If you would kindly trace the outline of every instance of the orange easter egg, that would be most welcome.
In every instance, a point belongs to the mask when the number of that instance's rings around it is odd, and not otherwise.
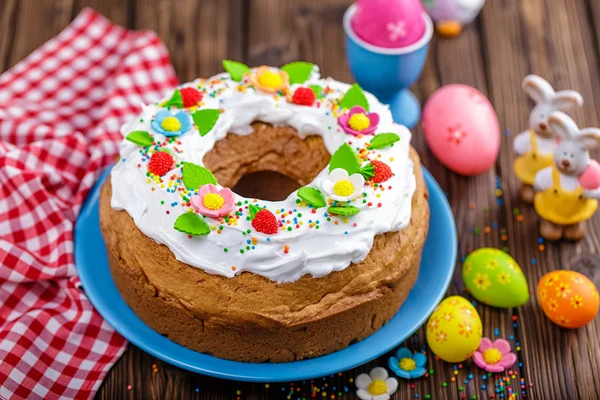
[[[566,270],[557,270],[549,273],[543,276],[538,283],[537,292],[538,300],[544,312],[553,323],[565,328],[578,328],[587,324],[592,321],[598,312],[600,302],[598,292],[592,281],[584,275],[578,272]]]

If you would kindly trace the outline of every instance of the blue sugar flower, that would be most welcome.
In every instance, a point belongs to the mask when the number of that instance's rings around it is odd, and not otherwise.
[[[389,368],[399,377],[407,379],[413,379],[421,377],[426,374],[425,364],[426,366],[427,359],[425,355],[421,353],[412,353],[412,351],[404,347],[398,349],[395,357],[393,356],[389,358],[388,363]]]
[[[167,110],[160,110],[155,116],[151,123],[151,126],[153,130],[168,137],[181,135],[188,131],[191,127],[190,117],[187,113],[180,111],[174,114]]]

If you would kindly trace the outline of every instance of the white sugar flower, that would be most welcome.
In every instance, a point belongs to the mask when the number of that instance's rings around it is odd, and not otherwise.
[[[352,174],[350,177],[346,170],[341,168],[335,168],[329,175],[329,177],[322,182],[322,187],[323,189],[331,199],[338,201],[345,201],[355,199],[363,193],[364,185],[364,179],[362,175],[358,173]]]
[[[363,373],[357,376],[355,380],[355,383],[358,389],[356,393],[361,400],[386,400],[390,399],[390,396],[396,392],[398,385],[398,381],[392,377],[390,378],[386,369],[381,367],[376,367],[371,370],[369,374]]]

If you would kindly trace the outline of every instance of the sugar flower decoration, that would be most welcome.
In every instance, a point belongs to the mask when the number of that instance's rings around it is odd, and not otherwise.
[[[289,76],[287,72],[266,66],[262,66],[257,68],[256,72],[250,75],[250,81],[255,88],[266,93],[274,93],[283,90],[289,86]]]
[[[355,380],[355,383],[358,389],[356,393],[361,400],[386,400],[390,399],[390,396],[396,392],[398,386],[398,382],[395,378],[390,377],[386,369],[381,367],[376,367],[371,370],[369,374],[363,373],[357,376]]]
[[[498,339],[493,342],[488,338],[484,337],[481,341],[478,349],[473,355],[473,359],[476,365],[489,372],[495,373],[499,373],[512,366],[516,362],[517,358],[515,354],[511,352],[511,346],[505,339]]]
[[[414,379],[423,376],[426,372],[425,366],[427,361],[427,359],[425,355],[421,353],[412,353],[412,351],[404,347],[397,350],[396,355],[389,358],[388,363],[389,368],[399,377],[407,379]]]
[[[175,136],[179,136],[187,132],[191,127],[191,123],[190,116],[182,110],[174,114],[167,110],[161,110],[155,115],[154,120],[150,123],[153,130],[168,137]]]
[[[362,106],[354,106],[349,111],[349,112],[338,117],[338,122],[345,132],[352,135],[357,136],[361,134],[365,135],[374,133],[380,120],[380,118],[378,114],[374,112],[368,113]]]
[[[352,174],[350,177],[346,170],[342,168],[335,168],[329,175],[329,177],[324,180],[322,184],[322,188],[331,199],[338,201],[346,201],[354,199],[361,195],[363,193],[364,181],[364,177],[358,173]]]
[[[234,209],[234,196],[232,191],[228,188],[223,188],[219,189],[215,186],[211,184],[207,184],[200,187],[198,191],[198,195],[192,197],[190,201],[194,209],[203,215],[214,218],[217,218],[226,215]]]

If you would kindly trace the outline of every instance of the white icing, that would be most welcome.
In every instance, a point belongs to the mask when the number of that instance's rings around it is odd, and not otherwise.
[[[111,207],[128,212],[143,233],[157,242],[168,246],[177,259],[207,272],[231,277],[245,270],[281,282],[292,282],[307,274],[319,278],[333,271],[343,270],[352,263],[361,263],[370,252],[375,235],[391,231],[399,231],[408,225],[411,212],[411,200],[416,187],[413,166],[408,156],[411,135],[408,129],[393,122],[389,108],[367,93],[371,112],[377,112],[381,118],[376,133],[395,132],[402,138],[394,146],[375,151],[381,154],[380,160],[388,164],[395,175],[383,184],[384,192],[365,185],[366,198],[360,197],[351,203],[360,209],[360,213],[350,217],[329,216],[331,221],[326,220],[327,207],[318,209],[314,215],[309,207],[298,205],[296,191],[285,200],[274,202],[259,200],[256,204],[267,207],[280,219],[277,209],[298,210],[289,219],[302,212],[300,229],[292,222],[292,231],[280,230],[277,234],[267,235],[254,231],[246,219],[247,209],[237,221],[237,226],[224,224],[213,218],[204,219],[210,225],[225,227],[219,235],[214,229],[210,234],[191,238],[173,228],[176,218],[190,208],[180,206],[181,198],[179,191],[167,192],[169,175],[182,172],[178,167],[164,177],[164,187],[146,177],[148,156],[144,157],[139,146],[125,140],[121,144],[120,153],[121,159],[111,171],[112,193]],[[224,110],[214,128],[203,137],[194,128],[178,138],[179,144],[169,144],[168,148],[177,148],[181,153],[171,152],[179,162],[187,161],[202,165],[203,156],[211,150],[215,142],[225,137],[229,131],[243,136],[252,132],[250,123],[258,120],[278,126],[293,126],[302,138],[314,134],[321,136],[328,151],[333,154],[345,140],[354,148],[369,141],[373,136],[356,137],[346,134],[338,124],[330,106],[323,103],[320,108],[294,105],[281,98],[249,88],[243,93],[236,89],[240,83],[231,81],[228,74],[221,74],[207,80],[198,80],[184,86],[205,86],[209,93],[219,89],[215,97],[204,95],[202,108],[219,108]],[[161,108],[157,105],[145,106],[139,118],[124,125],[121,130],[124,136],[135,130],[146,130],[159,142],[165,137],[151,129],[150,122],[156,112]],[[331,79],[321,79],[315,70],[310,80],[301,86],[316,85],[333,89],[326,95],[328,99],[340,99],[350,86]],[[322,181],[328,177],[327,167],[309,184],[322,190]],[[319,220],[319,229],[310,226],[309,220]],[[246,242],[253,238],[257,241],[254,249]],[[235,202],[248,200],[235,194]],[[292,85],[291,93],[300,85]],[[284,246],[288,246],[288,253],[284,253]],[[249,228],[252,233],[243,235]]]

